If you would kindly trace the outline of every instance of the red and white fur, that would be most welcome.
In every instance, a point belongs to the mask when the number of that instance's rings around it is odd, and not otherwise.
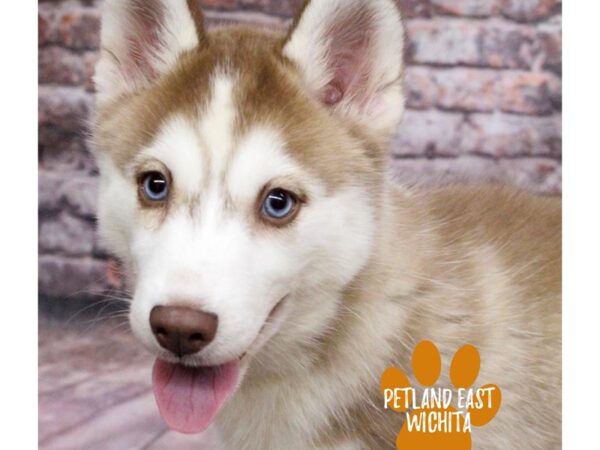
[[[493,424],[474,433],[474,448],[558,448],[560,437],[560,209],[558,202],[494,187],[448,188],[428,192],[400,188],[387,182],[387,152],[391,137],[403,114],[403,34],[400,11],[392,0],[309,0],[288,33],[232,27],[207,31],[193,0],[106,0],[103,7],[102,54],[95,77],[98,91],[94,139],[101,178],[99,217],[100,232],[123,263],[132,286],[131,325],[136,336],[156,357],[187,366],[217,366],[239,358],[241,371],[236,390],[217,417],[227,448],[261,450],[392,448],[403,417],[384,411],[377,380],[386,367],[394,365],[410,370],[410,350],[424,337],[437,343],[447,364],[454,350],[469,342],[479,347],[482,357],[481,381],[498,383],[504,389],[504,407]],[[149,315],[154,307],[182,301],[218,316],[219,326],[215,339],[200,353],[179,358],[159,346],[150,328]],[[284,188],[303,197],[301,208],[293,222],[279,228],[261,220],[257,204],[266,187]],[[149,207],[140,201],[139,174],[158,166],[169,171],[172,183],[169,201],[160,207]]]

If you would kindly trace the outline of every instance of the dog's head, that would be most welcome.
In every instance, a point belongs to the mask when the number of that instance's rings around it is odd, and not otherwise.
[[[104,6],[101,58],[97,67],[98,108],[94,136],[101,175],[99,211],[100,231],[124,264],[133,288],[130,322],[136,335],[159,359],[154,376],[160,406],[167,421],[180,431],[198,431],[207,426],[238,382],[240,361],[242,369],[266,345],[309,341],[323,332],[339,307],[339,293],[357,275],[372,253],[385,177],[386,145],[404,110],[401,80],[403,39],[399,12],[392,0],[310,0],[287,34],[238,28],[207,30],[194,0],[106,0]],[[191,379],[199,388],[184,388]]]

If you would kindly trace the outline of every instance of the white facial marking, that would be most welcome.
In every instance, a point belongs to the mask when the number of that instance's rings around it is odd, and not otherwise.
[[[188,119],[182,116],[175,116],[163,127],[150,147],[141,152],[139,158],[153,158],[163,163],[172,173],[175,187],[187,194],[194,195],[198,193],[202,182],[204,162],[200,150],[200,143],[198,135],[194,129],[194,124]]]
[[[227,178],[230,194],[235,199],[254,201],[258,192],[271,180],[287,176],[295,175],[299,173],[298,165],[285,152],[285,144],[281,136],[273,130],[258,127],[252,130],[241,140],[238,146],[235,158],[229,170]],[[301,176],[307,177],[306,173]]]
[[[267,234],[256,236],[248,219],[254,211],[255,201],[265,184],[275,177],[302,173],[298,166],[285,154],[283,141],[275,131],[261,128],[250,132],[235,149],[232,137],[235,112],[232,96],[233,80],[222,75],[215,75],[213,83],[213,92],[208,106],[199,123],[194,123],[188,118],[177,116],[167,122],[149,147],[141,152],[140,158],[154,158],[162,162],[171,172],[174,186],[184,194],[200,194],[199,211],[191,216],[184,207],[169,212],[169,216],[158,229],[144,227],[143,223],[131,233],[132,258],[138,267],[135,296],[131,311],[132,329],[148,347],[164,355],[152,335],[147,318],[154,306],[185,302],[220,317],[216,338],[202,353],[202,360],[213,364],[225,362],[243,354],[257,337],[270,311],[286,295],[297,270],[290,264],[288,242],[281,236]],[[225,200],[228,196],[234,199],[234,214],[225,214]],[[223,186],[223,175],[228,182]],[[208,174],[210,180],[202,180]]]
[[[222,74],[218,74],[213,77],[212,98],[206,113],[202,119],[200,126],[200,130],[203,142],[210,154],[211,160],[211,172],[222,175],[230,155],[233,150],[232,134],[236,111],[233,102],[233,82],[232,78]]]

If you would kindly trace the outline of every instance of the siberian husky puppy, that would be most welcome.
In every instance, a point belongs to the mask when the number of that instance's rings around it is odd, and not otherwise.
[[[388,145],[404,111],[402,15],[393,0],[309,0],[287,33],[238,27],[207,30],[195,0],[106,0],[103,7],[102,54],[95,73],[98,93],[94,140],[101,177],[99,220],[101,233],[121,260],[132,286],[130,321],[135,335],[157,358],[152,378],[161,415],[173,429],[188,433],[201,432],[216,421],[229,450],[392,449],[404,416],[384,408],[378,380],[386,367],[397,366],[410,373],[410,352],[424,338],[437,343],[446,367],[455,349],[470,342],[481,351],[482,368],[478,383],[498,383],[504,392],[501,411],[489,426],[474,431],[474,449],[547,449],[560,447],[561,336],[561,203],[496,186],[450,187],[426,191],[401,189],[387,182]],[[438,386],[450,386],[447,375]]]

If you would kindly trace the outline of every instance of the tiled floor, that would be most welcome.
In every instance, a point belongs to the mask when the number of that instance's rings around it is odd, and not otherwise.
[[[63,321],[40,319],[39,334],[39,448],[47,450],[145,450],[218,450],[217,440],[214,432],[209,432],[202,436],[185,436],[169,431],[159,417],[150,386],[152,359],[135,341],[124,323],[108,322],[92,326],[88,323],[67,324]]]

